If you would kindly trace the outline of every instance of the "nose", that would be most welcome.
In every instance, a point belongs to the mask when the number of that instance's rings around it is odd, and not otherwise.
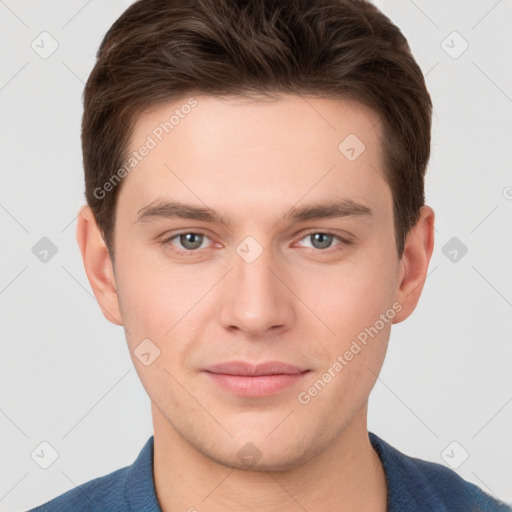
[[[224,299],[220,317],[223,327],[231,331],[240,331],[246,338],[257,339],[268,338],[269,334],[275,335],[277,332],[287,330],[293,323],[295,316],[292,299],[294,295],[285,284],[287,280],[285,273],[278,264],[270,249],[265,249],[254,261],[248,262],[236,252],[234,256],[234,268],[226,277]]]

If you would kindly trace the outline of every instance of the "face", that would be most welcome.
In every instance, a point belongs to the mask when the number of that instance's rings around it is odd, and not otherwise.
[[[367,400],[383,362],[392,323],[398,319],[402,305],[397,302],[401,265],[396,252],[391,191],[384,178],[379,119],[374,112],[354,102],[284,95],[274,101],[196,96],[194,106],[184,109],[187,99],[153,109],[138,117],[128,151],[139,151],[140,160],[125,178],[117,203],[115,234],[115,281],[120,315],[134,364],[153,404],[155,413],[192,446],[213,460],[232,467],[243,467],[244,450],[254,453],[255,468],[288,469],[322,452],[365,411]],[[165,124],[177,110],[171,129]]]

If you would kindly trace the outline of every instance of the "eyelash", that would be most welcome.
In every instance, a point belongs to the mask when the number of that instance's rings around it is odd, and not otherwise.
[[[303,234],[299,240],[302,240],[310,235],[317,234],[329,235],[339,240],[341,243],[326,249],[318,249],[312,248],[313,251],[325,254],[330,254],[343,249],[338,248],[341,245],[349,246],[353,241],[344,238],[332,232],[313,230]],[[195,231],[184,231],[176,233],[162,241],[162,245],[167,245],[171,243],[171,241],[182,235],[191,234],[203,235],[204,237],[209,238],[207,234],[199,230]],[[186,250],[174,249],[174,252],[180,255],[192,256],[199,253],[205,249]]]

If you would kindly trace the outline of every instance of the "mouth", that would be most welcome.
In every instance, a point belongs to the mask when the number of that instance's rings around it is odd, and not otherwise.
[[[225,390],[237,396],[246,396],[253,397],[274,395],[300,382],[310,370],[278,361],[272,361],[254,365],[241,361],[233,361],[226,363],[222,363],[211,367],[204,370],[205,374],[219,386]]]

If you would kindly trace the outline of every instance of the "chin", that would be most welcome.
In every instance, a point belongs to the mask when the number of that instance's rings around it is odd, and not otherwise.
[[[196,447],[206,456],[216,462],[230,468],[238,470],[263,472],[264,471],[287,471],[300,466],[309,458],[313,456],[315,451],[319,451],[320,447],[306,442],[303,436],[293,437],[288,430],[283,429],[280,436],[275,432],[269,435],[272,429],[263,429],[254,424],[253,429],[245,428],[243,432],[231,430],[235,436],[227,442],[215,442],[211,446]]]
[[[210,457],[216,462],[232,469],[251,472],[287,471],[298,467],[306,461],[303,453],[299,453],[292,444],[288,444],[285,451],[281,448],[273,450],[267,447],[260,449],[253,443],[247,443],[238,450],[235,459],[231,454],[210,454]]]

